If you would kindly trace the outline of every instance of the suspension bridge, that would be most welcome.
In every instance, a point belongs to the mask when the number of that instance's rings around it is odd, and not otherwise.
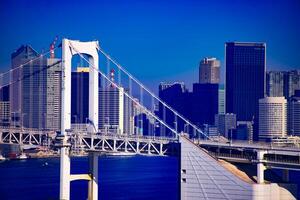
[[[49,137],[50,133],[56,132],[55,145],[60,151],[60,199],[70,199],[70,181],[85,180],[89,181],[88,191],[88,199],[98,199],[98,157],[104,153],[111,153],[120,154],[125,153],[163,156],[172,155],[179,155],[180,165],[180,170],[178,174],[180,185],[180,199],[187,199],[257,199],[261,198],[268,199],[279,199],[271,193],[275,191],[286,199],[294,198],[292,193],[288,190],[275,184],[264,184],[264,174],[265,166],[273,167],[267,159],[269,155],[279,155],[294,161],[294,165],[289,165],[281,160],[275,160],[288,169],[300,169],[300,149],[296,147],[291,149],[278,146],[275,150],[272,146],[263,148],[259,145],[248,146],[243,144],[237,145],[229,145],[211,139],[199,128],[163,101],[100,47],[98,41],[83,42],[74,40],[63,39],[61,45],[51,48],[48,52],[41,54],[30,60],[2,74],[0,80],[0,87],[2,88],[8,85],[17,85],[27,79],[58,65],[61,65],[61,76],[60,95],[61,99],[60,110],[60,130],[45,130],[23,127],[24,116],[20,116],[21,120],[20,126],[0,127],[0,143],[13,143],[23,145],[27,144],[31,145],[42,146],[44,139]],[[88,116],[84,129],[77,129],[71,126],[72,115],[71,110],[71,82],[72,60],[73,56],[79,56],[89,67],[89,75],[88,96]],[[231,154],[221,153],[216,150],[229,148],[233,150],[242,149],[241,152],[252,150],[251,159],[244,157],[248,161],[257,165],[257,183],[248,183],[239,178],[219,163],[218,158],[226,160],[238,159],[239,153]],[[123,105],[124,112],[118,114],[126,117],[128,120],[116,125],[111,125],[109,103],[103,107],[99,107],[99,91],[116,91],[128,102]],[[78,150],[89,152],[90,160],[90,170],[88,174],[70,174],[70,152]],[[53,55],[53,51],[60,47],[62,51],[62,58],[38,70],[31,70],[28,74],[19,75],[25,66],[38,62],[49,54]],[[106,69],[99,69],[100,55],[106,62]],[[102,96],[107,102],[115,100],[108,95]],[[174,119],[172,124],[166,121],[166,114]],[[154,108],[160,106],[162,112],[160,116]],[[148,128],[148,134],[144,135],[144,128],[146,124]],[[184,129],[180,129],[177,124],[184,124]],[[103,82],[99,86],[99,76]],[[98,112],[102,110],[106,110],[105,114]],[[111,72],[116,72],[112,77]],[[145,115],[147,120],[141,116]]]

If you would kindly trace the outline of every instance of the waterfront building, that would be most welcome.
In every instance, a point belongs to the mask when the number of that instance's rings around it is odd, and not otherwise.
[[[26,73],[26,72],[30,71],[33,67],[29,67],[33,65],[33,63],[28,63],[28,61],[38,56],[38,53],[31,46],[27,45],[23,45],[11,54],[11,68],[14,69],[12,73],[12,83],[10,86],[10,100],[11,98],[10,104],[11,120],[14,125],[19,126],[23,125],[22,119],[20,119],[24,117],[23,113],[26,114],[28,113],[24,113],[24,109],[28,109],[29,104],[27,104],[27,108],[23,108],[23,95],[24,97],[23,90],[23,81],[22,76],[23,78]],[[30,82],[27,78],[26,85]],[[39,76],[35,76],[35,77],[30,80],[32,80],[38,77]],[[31,86],[27,85],[27,89],[31,88],[29,87]],[[23,124],[28,126],[30,124],[26,123],[28,124]],[[34,65],[37,65],[37,62],[35,62]],[[28,120],[30,116],[27,116]],[[22,65],[24,67],[19,67]],[[24,71],[25,73],[23,73],[23,69]],[[29,103],[31,102],[27,102],[25,103]],[[29,100],[28,98],[27,101]]]
[[[290,71],[271,71],[267,73],[266,83],[267,91],[267,95],[271,97],[278,97],[283,96],[287,99],[294,95],[295,94],[295,90],[300,90],[300,70],[292,70]]]
[[[159,87],[159,97],[170,106],[194,124],[200,128],[204,124],[214,125],[214,117],[218,112],[218,84],[209,84],[193,83],[193,91],[189,92],[185,87],[183,83],[176,82],[171,84],[161,83]],[[184,129],[185,123],[178,118],[176,120],[174,114],[160,104],[158,113],[161,119],[164,119],[171,127],[175,127],[175,122],[178,131],[188,131]]]
[[[296,90],[294,95],[289,99],[288,104],[288,134],[294,136],[300,136],[300,90]]]
[[[264,98],[259,100],[259,140],[270,141],[274,138],[283,137],[287,136],[287,100],[283,97],[266,97]]]
[[[120,86],[120,90],[111,86],[107,88],[103,88],[99,89],[99,129],[102,131],[111,132],[121,134],[132,134],[134,122],[133,115],[134,111],[133,108],[133,103],[124,93],[126,90]]]
[[[284,96],[284,88],[285,82],[286,72],[280,71],[268,71],[266,75],[266,84],[267,96],[272,97],[279,97]]]
[[[60,59],[54,58],[50,58],[48,59],[39,55],[32,47],[23,45],[16,51],[12,55],[12,69],[18,68],[12,72],[12,81],[13,83],[10,88],[10,97],[11,101],[10,103],[11,123],[16,126],[22,126],[26,128],[48,129],[55,130],[60,130],[60,125],[61,87],[61,63]],[[36,60],[29,62],[32,59]],[[22,66],[21,69],[17,67]]]
[[[220,61],[215,58],[208,58],[206,57],[200,61],[199,70],[199,83],[203,83],[204,84],[209,83],[214,84],[218,84],[220,80]]]
[[[236,133],[235,138],[237,140],[246,140],[250,142],[254,141],[253,140],[253,122],[251,121],[237,121]]]
[[[189,110],[187,117],[196,125],[200,127],[204,124],[214,125],[215,114],[218,114],[218,84],[206,84],[194,83],[193,86],[193,91],[189,94],[189,98],[186,104],[186,110]]]
[[[227,138],[231,137],[231,134],[234,129],[236,129],[236,115],[232,113],[227,113],[225,114],[216,114],[215,117],[215,125],[218,129],[219,134]]]
[[[5,86],[1,88],[0,89],[0,126],[8,126],[10,123],[10,109],[9,92],[9,86]]]
[[[81,67],[76,69],[78,70],[71,73],[71,123],[76,124],[81,124],[86,123],[88,122],[89,114],[89,84],[89,68],[85,68]]]
[[[250,121],[254,120],[254,139],[257,140],[258,138],[258,100],[265,97],[265,83],[266,61],[266,43],[231,42],[225,43],[226,82],[225,88],[226,96],[226,113],[235,113],[236,115],[237,121]]]
[[[48,59],[47,60],[47,66],[49,67],[47,70],[47,91],[46,96],[47,94],[46,105],[46,129],[55,130],[60,130],[61,116],[61,83],[62,79],[61,74],[62,76],[61,60],[57,58],[50,58]]]
[[[43,57],[39,57],[37,60],[33,61],[28,64],[23,66],[22,71],[22,77],[24,77],[22,81],[21,88],[21,113],[20,117],[21,122],[21,126],[28,128],[46,129],[46,116],[47,108],[46,110],[47,100],[47,59]]]
[[[225,94],[224,85],[219,85],[218,96],[218,113],[220,114],[224,114],[225,112]]]
[[[162,82],[159,86],[159,98],[178,112],[182,115],[188,118],[187,114],[186,105],[188,104],[187,99],[188,92],[183,82],[166,83]],[[173,113],[169,110],[159,103],[158,112],[158,116],[168,124],[169,126],[174,127],[175,123],[175,117]],[[176,126],[178,131],[184,131],[184,123],[178,117]],[[161,134],[167,130],[161,130]]]
[[[219,136],[219,134],[218,127],[214,125],[203,124],[205,125],[203,125],[204,129],[204,133],[210,137]]]
[[[286,82],[284,88],[284,95],[286,98],[287,99],[295,94],[295,90],[300,90],[300,70],[290,70],[292,71],[288,71],[285,80],[286,78]]]

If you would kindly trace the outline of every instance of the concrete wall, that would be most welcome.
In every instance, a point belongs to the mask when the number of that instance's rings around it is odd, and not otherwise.
[[[244,200],[248,199],[263,200],[296,199],[288,190],[276,184],[252,184],[246,182],[229,171],[225,168],[217,161],[200,148],[185,138],[181,137],[180,176],[180,194],[181,200],[217,199]]]

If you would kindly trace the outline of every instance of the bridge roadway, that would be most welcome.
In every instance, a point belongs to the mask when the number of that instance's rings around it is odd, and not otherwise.
[[[244,163],[263,163],[264,166],[268,168],[276,168],[285,169],[300,170],[300,148],[296,145],[274,144],[273,143],[257,142],[249,143],[245,141],[221,142],[213,141],[197,140],[192,141],[199,146],[207,150],[209,154],[217,158],[226,160],[231,162]],[[258,158],[260,154],[263,157]]]
[[[56,132],[52,131],[41,131],[34,129],[8,128],[0,128],[0,143],[16,144],[23,145],[40,146],[44,146],[49,145],[49,149],[53,143],[66,142],[70,145],[71,149],[75,152],[84,151],[97,151],[105,153],[114,153],[137,154],[158,155],[162,156],[167,155],[175,155],[178,151],[178,139],[174,138],[151,136],[132,135],[108,133],[100,133],[94,134],[85,132],[81,132],[77,131],[68,132],[67,137],[67,141],[60,141],[56,136]]]
[[[176,138],[172,138],[149,136],[144,136],[108,133],[101,133],[93,134],[85,132],[73,131],[68,133],[68,142],[71,146],[72,151],[76,152],[83,151],[97,151],[105,153],[145,154],[148,155],[158,155],[162,156],[167,155],[178,155],[179,149],[179,142]],[[265,166],[276,168],[288,168],[300,170],[300,149],[297,145],[291,146],[284,146],[284,144],[276,144],[260,142],[249,143],[245,141],[233,141],[232,143],[209,140],[200,140],[194,139],[193,142],[203,148],[206,149],[209,154],[217,158],[223,159],[228,161],[237,162],[258,163],[257,156],[259,152],[263,154],[263,162]],[[53,144],[55,141],[56,133],[53,131],[41,131],[34,129],[10,128],[0,128],[0,143],[7,143],[23,145],[42,146]]]

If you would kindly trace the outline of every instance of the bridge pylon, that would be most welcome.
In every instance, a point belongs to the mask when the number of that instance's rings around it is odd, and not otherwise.
[[[98,41],[81,42],[76,40],[62,39],[62,78],[61,99],[62,97],[61,106],[61,143],[60,150],[61,154],[60,161],[60,199],[65,200],[70,200],[70,182],[74,180],[78,180],[82,179],[90,181],[89,186],[93,189],[89,189],[89,199],[98,199],[98,182],[97,173],[94,172],[98,169],[98,159],[93,158],[93,173],[85,175],[71,175],[70,172],[70,154],[69,156],[70,147],[67,143],[68,138],[67,131],[71,129],[71,65],[72,57],[76,54],[84,54],[88,56],[91,64],[89,68],[89,132],[94,133],[98,132],[98,66],[99,54],[98,56],[99,45]]]

